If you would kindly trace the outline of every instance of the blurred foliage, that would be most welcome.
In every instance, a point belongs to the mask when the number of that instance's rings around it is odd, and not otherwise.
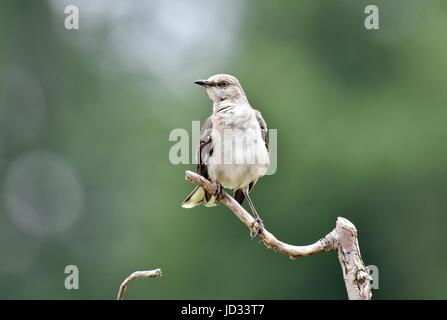
[[[204,120],[211,110],[211,102],[191,81],[225,71],[239,77],[253,106],[261,110],[270,127],[278,129],[278,172],[260,180],[252,195],[268,229],[284,241],[296,244],[312,243],[332,229],[337,216],[345,216],[357,226],[362,253],[366,263],[380,267],[380,289],[373,292],[376,299],[405,298],[447,298],[447,253],[442,244],[447,223],[447,125],[446,55],[447,4],[440,0],[392,0],[285,1],[281,5],[271,1],[220,2],[208,1],[203,11],[176,11],[178,1],[136,1],[129,6],[146,5],[135,11],[152,21],[181,21],[179,41],[148,29],[149,36],[138,39],[136,53],[119,41],[132,38],[134,34],[111,34],[112,18],[99,25],[85,22],[90,14],[99,18],[120,1],[69,1],[80,8],[80,30],[65,31],[62,1],[1,1],[0,13],[0,298],[114,298],[123,278],[134,270],[163,268],[164,278],[132,283],[126,298],[145,299],[183,298],[308,299],[342,299],[346,296],[340,268],[335,252],[293,261],[265,249],[258,241],[250,241],[247,229],[224,207],[183,210],[179,204],[193,187],[183,180],[184,171],[194,165],[172,165],[167,156],[173,142],[168,141],[169,132],[176,127],[191,130],[191,120]],[[380,7],[380,31],[368,31],[363,27],[364,7],[372,2]],[[80,269],[80,290],[64,289],[64,268],[73,263]],[[202,35],[199,21],[213,16],[209,34],[190,45],[191,34]],[[70,195],[77,184],[83,189],[78,211]],[[127,66],[135,54],[145,57],[147,49],[147,64]],[[35,199],[25,207],[17,206],[14,194]],[[149,54],[161,45],[169,45],[171,56]],[[220,16],[238,9],[237,26]],[[122,26],[139,22],[130,13]],[[129,57],[115,54],[120,46],[129,51]],[[188,49],[175,57],[178,42]],[[201,8],[205,1],[195,0],[193,8]],[[48,164],[34,167],[33,158]],[[173,3],[172,7],[162,9],[163,3]],[[160,74],[160,66],[171,66]],[[50,224],[60,218],[60,224]]]

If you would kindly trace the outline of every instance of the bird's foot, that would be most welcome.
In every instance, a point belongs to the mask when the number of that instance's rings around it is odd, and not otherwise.
[[[213,195],[218,201],[222,199],[223,199],[223,194],[224,190],[222,185],[218,182],[212,182],[214,190]]]
[[[262,220],[259,218],[255,218],[255,219],[251,226],[250,230],[250,235],[252,240],[256,238],[262,231],[264,229],[264,225]]]

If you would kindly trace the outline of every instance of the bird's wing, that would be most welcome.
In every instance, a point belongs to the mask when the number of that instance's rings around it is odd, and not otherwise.
[[[267,150],[269,149],[268,144],[269,144],[268,137],[268,130],[267,125],[265,121],[262,116],[261,112],[257,110],[255,110],[257,119],[261,129],[262,136],[266,146]]]
[[[205,121],[202,127],[201,132],[199,144],[197,148],[197,173],[208,179],[208,173],[207,166],[208,160],[211,155],[213,151],[213,145],[211,136],[212,126],[211,115]]]

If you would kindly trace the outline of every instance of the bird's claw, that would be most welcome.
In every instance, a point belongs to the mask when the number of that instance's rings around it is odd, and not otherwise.
[[[264,229],[264,225],[263,222],[260,218],[256,218],[252,224],[250,230],[250,235],[252,240],[256,238],[262,231]]]
[[[214,190],[213,195],[216,199],[217,200],[221,200],[223,197],[223,187],[220,183],[216,182],[213,182],[213,186]]]

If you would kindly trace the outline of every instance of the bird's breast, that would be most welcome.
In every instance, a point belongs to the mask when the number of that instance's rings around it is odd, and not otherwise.
[[[208,169],[209,175],[211,179],[219,182],[225,187],[235,189],[247,185],[266,173],[269,163],[269,156],[263,139],[261,130],[254,111],[250,107],[250,110],[225,110],[225,116],[221,115],[215,122],[211,133],[213,144],[213,155],[209,158]]]

